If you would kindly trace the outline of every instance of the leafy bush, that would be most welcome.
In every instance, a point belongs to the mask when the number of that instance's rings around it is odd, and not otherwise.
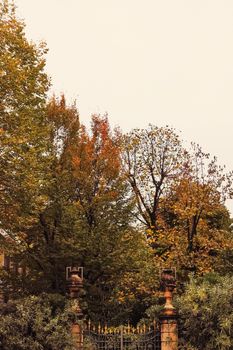
[[[40,296],[31,296],[11,302],[1,307],[0,314],[1,319],[0,328],[0,350],[6,350],[69,350],[74,349],[71,336],[71,324],[73,315],[65,301],[65,298],[57,294],[43,294]]]
[[[179,325],[180,343],[184,344],[180,349],[195,350],[214,350],[212,349],[226,350],[233,349],[233,292],[233,277],[229,276],[222,276],[210,274],[203,278],[195,280],[193,277],[186,287],[184,293],[176,298],[176,305],[180,315]]]

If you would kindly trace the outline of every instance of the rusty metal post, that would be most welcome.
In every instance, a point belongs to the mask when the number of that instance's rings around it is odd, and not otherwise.
[[[124,350],[124,339],[123,330],[123,326],[121,326],[120,329],[120,350]]]
[[[0,281],[0,305],[3,304],[4,304],[5,300],[4,294],[3,283],[1,279]]]
[[[166,301],[163,309],[160,315],[161,333],[161,350],[178,350],[178,335],[177,318],[177,314],[175,309],[172,303],[172,294],[176,286],[176,278],[174,269],[164,269],[161,274],[161,287],[164,292],[164,296]]]
[[[69,295],[72,301],[72,311],[74,311],[75,312],[77,316],[77,320],[80,321],[83,319],[83,315],[79,302],[80,292],[83,287],[83,268],[69,267],[66,270],[66,274],[68,290],[69,290]],[[71,332],[75,343],[75,349],[78,350],[82,350],[83,348],[83,329],[81,323],[77,322],[75,322],[72,326]]]

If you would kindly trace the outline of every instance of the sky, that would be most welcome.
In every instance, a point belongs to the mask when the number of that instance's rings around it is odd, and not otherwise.
[[[25,20],[27,37],[35,42],[46,41],[49,51],[47,55],[47,70],[52,82],[51,91],[57,94],[64,93],[69,102],[76,100],[82,122],[88,125],[91,115],[95,113],[103,114],[107,112],[112,126],[119,126],[126,132],[133,128],[146,128],[149,123],[160,126],[169,125],[181,133],[181,138],[186,142],[193,141],[200,144],[205,151],[217,156],[219,163],[226,165],[228,170],[233,169],[233,143],[232,139],[233,125],[233,0],[228,0],[15,0],[19,16]],[[233,215],[233,200],[227,202],[228,207]]]

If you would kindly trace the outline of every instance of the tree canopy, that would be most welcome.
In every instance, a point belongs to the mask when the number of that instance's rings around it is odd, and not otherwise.
[[[26,39],[24,31],[24,23],[16,17],[14,4],[4,0],[0,5],[0,121],[0,206],[1,214],[0,227],[12,235],[17,233],[17,239],[27,225],[32,225],[39,206],[44,205],[44,199],[42,194],[43,180],[43,174],[45,163],[45,156],[47,149],[47,129],[44,117],[44,110],[46,103],[46,96],[50,82],[44,71],[46,49],[44,44],[36,45]]]

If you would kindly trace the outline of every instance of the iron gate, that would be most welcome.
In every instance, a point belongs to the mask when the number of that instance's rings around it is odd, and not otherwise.
[[[130,326],[122,326],[117,328],[97,327],[93,326],[93,328],[89,323],[84,332],[84,349],[93,350],[161,350],[161,344],[160,329],[159,325],[154,323],[152,326],[148,327],[145,326],[134,328]]]

